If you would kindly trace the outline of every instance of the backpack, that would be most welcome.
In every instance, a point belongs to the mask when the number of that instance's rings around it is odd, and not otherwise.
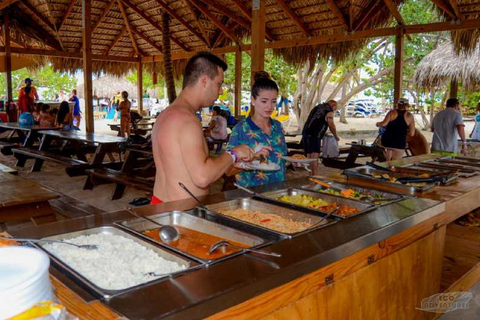
[[[34,120],[33,115],[29,112],[24,112],[20,115],[19,120],[19,124],[22,125],[33,125]]]

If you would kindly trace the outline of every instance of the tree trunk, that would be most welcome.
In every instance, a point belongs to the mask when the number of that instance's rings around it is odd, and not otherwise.
[[[341,111],[340,114],[340,122],[346,124],[348,123],[346,119],[346,103],[341,104],[343,105],[338,105],[338,109],[339,107]],[[347,87],[348,83],[344,83],[342,90],[342,96],[341,94],[342,99],[341,100],[346,96],[347,91]]]
[[[164,60],[165,78],[167,89],[169,103],[173,103],[176,98],[175,83],[173,73],[173,66],[171,56],[170,34],[169,25],[170,17],[168,13],[164,12],[162,15],[162,39]]]
[[[432,127],[434,114],[435,102],[435,95],[436,91],[434,89],[431,93],[431,98],[430,115],[430,130]]]

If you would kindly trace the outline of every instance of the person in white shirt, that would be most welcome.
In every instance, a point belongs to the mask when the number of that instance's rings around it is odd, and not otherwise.
[[[475,120],[475,124],[473,129],[469,136],[471,138],[475,140],[480,140],[480,103],[478,103],[477,106]]]
[[[225,140],[227,137],[227,122],[226,118],[222,114],[222,109],[218,106],[214,106],[213,109],[212,118],[209,125],[209,128],[204,130],[204,136],[209,137],[215,140]]]

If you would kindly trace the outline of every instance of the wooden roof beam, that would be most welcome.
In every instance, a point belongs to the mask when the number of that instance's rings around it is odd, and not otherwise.
[[[398,10],[396,3],[393,2],[393,0],[383,0],[390,12],[395,18],[398,24],[402,26],[405,26],[405,23],[403,18]]]
[[[463,20],[465,19],[463,15],[460,11],[458,5],[457,0],[448,0],[455,14],[458,19]]]
[[[206,4],[213,8],[224,15],[228,17],[232,20],[236,22],[240,25],[248,29],[249,31],[251,28],[251,16],[249,21],[241,17],[236,13],[212,0],[199,0]],[[273,40],[274,38],[270,30],[266,31],[266,35],[269,40]]]
[[[125,26],[121,31],[115,38],[111,44],[105,52],[105,55],[109,55],[108,54],[113,48],[116,44],[124,35],[127,30],[127,26]]]
[[[206,35],[201,35],[174,10],[169,6],[162,0],[155,0],[160,6],[182,25],[186,28],[195,36],[203,42],[208,46],[210,45],[207,41],[206,37],[203,37]],[[195,15],[194,18],[196,18]]]
[[[29,0],[21,0],[22,4],[28,8],[33,14],[35,16],[39,19],[51,29],[52,31],[56,32],[56,29],[52,22],[49,20],[44,16],[32,5],[27,1]]]
[[[366,24],[378,14],[384,6],[384,3],[380,0],[372,0],[368,6],[363,11],[360,16],[361,17],[358,17],[354,23],[354,28],[352,29],[356,31],[362,29]]]
[[[162,47],[158,45],[151,40],[147,37],[144,34],[134,27],[132,27],[132,32],[133,32],[138,36],[148,43],[150,45],[160,52],[161,53],[163,53],[163,51]],[[186,49],[185,51],[187,51]]]
[[[336,4],[334,0],[325,0],[326,3],[328,7],[337,17],[344,26],[347,32],[350,32],[351,30],[349,19],[346,18],[343,13],[339,8],[337,4]]]
[[[0,4],[0,10],[2,10],[6,8],[19,1],[20,0],[6,0],[1,3]]]
[[[92,35],[101,23],[102,21],[110,11],[114,4],[116,0],[111,0],[107,5],[99,18],[95,23],[92,28]]]
[[[138,46],[133,35],[133,32],[132,27],[129,21],[124,7],[121,1],[122,0],[116,0],[118,4],[118,6],[120,10],[126,25],[129,35],[130,38],[136,54],[139,55],[140,53]]]
[[[61,21],[60,22],[57,26],[56,30],[59,31],[62,27],[73,9],[75,5],[77,0],[71,0],[68,6],[66,11],[63,16]]]
[[[250,10],[239,0],[231,0],[235,5],[244,15],[251,23],[252,20],[252,15],[251,10]]]
[[[211,44],[208,43],[209,42],[209,38],[205,30],[201,24],[195,11],[193,8],[192,4],[188,1],[190,0],[183,0],[183,1],[192,15],[194,19],[195,23],[201,32],[205,40],[207,41],[207,46],[211,48]]]
[[[119,0],[121,1],[126,5],[136,12],[139,15],[153,26],[161,33],[162,33],[162,29],[158,23],[154,21],[153,20],[152,18],[145,14],[145,12],[137,7],[137,6],[130,1],[128,0]],[[186,51],[190,51],[186,46],[177,39],[175,37],[171,37],[171,40],[181,48]]]
[[[303,34],[307,36],[307,37],[311,37],[312,33],[300,19],[292,9],[288,6],[284,0],[277,0],[278,5],[282,8],[285,14],[292,19],[295,24],[302,30]]]
[[[240,44],[240,41],[233,32],[216,18],[204,4],[196,0],[188,0],[196,7],[207,17],[223,32],[233,41],[238,44]]]
[[[431,0],[435,5],[449,16],[453,19],[455,19],[457,18],[452,10],[448,4],[447,4],[442,0]]]

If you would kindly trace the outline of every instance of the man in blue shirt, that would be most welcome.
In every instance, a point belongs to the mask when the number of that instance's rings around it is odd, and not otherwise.
[[[77,90],[75,89],[72,90],[72,95],[69,100],[75,103],[73,111],[73,117],[76,121],[76,127],[80,127],[81,114],[80,107],[80,102],[78,97],[77,96]]]

